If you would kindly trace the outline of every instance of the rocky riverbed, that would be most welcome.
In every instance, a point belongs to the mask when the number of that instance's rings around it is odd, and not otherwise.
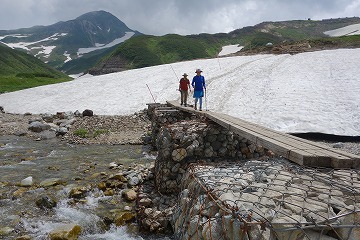
[[[66,225],[71,228],[68,232],[79,232],[79,226],[82,232],[79,239],[104,239],[97,235],[111,232],[118,236],[119,230],[110,226],[119,227],[137,222],[136,229],[140,229],[155,233],[171,233],[169,218],[172,214],[177,200],[175,195],[161,195],[155,189],[153,185],[155,152],[153,156],[150,148],[144,149],[145,144],[151,142],[151,123],[145,110],[127,116],[85,116],[79,113],[61,113],[34,115],[30,114],[20,114],[0,113],[0,155],[1,159],[0,166],[2,177],[0,181],[0,211],[4,217],[5,222],[0,222],[0,238],[7,239],[36,239],[54,234],[61,228],[47,225],[48,229],[41,228],[41,221],[54,222],[61,220],[43,220],[44,217],[58,216],[60,211],[78,211],[85,209],[92,209],[90,215],[95,221],[84,225]],[[360,155],[360,143],[352,142],[321,142],[332,147],[355,154]],[[67,156],[64,151],[69,148],[73,150],[71,156]],[[71,222],[71,214],[67,213],[66,222]],[[90,225],[95,224],[98,232],[94,232]],[[133,238],[127,235],[126,239],[142,239],[137,237]],[[53,201],[57,203],[59,207],[53,206]],[[77,217],[85,213],[79,211]],[[38,209],[42,209],[40,216]],[[34,217],[38,220],[34,224]],[[12,204],[16,204],[15,209]],[[136,222],[136,213],[138,218]]]
[[[142,231],[137,223],[137,209],[144,205],[148,206],[158,204],[166,207],[175,203],[156,195],[152,185],[154,163],[156,154],[144,144],[149,137],[150,122],[145,112],[142,111],[128,116],[83,116],[76,113],[61,113],[36,115],[0,113],[0,194],[0,239],[73,239],[78,235],[79,239],[116,239],[120,236],[124,239],[152,239],[151,236],[142,236]],[[164,232],[159,226],[148,220],[141,223],[143,229]],[[146,217],[161,219],[159,212],[147,213]]]

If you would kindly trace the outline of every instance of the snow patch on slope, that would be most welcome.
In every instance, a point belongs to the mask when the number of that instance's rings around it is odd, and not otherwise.
[[[108,48],[112,47],[125,41],[131,38],[135,33],[133,32],[126,32],[125,36],[124,36],[121,38],[116,39],[112,42],[108,44],[100,44],[96,43],[95,46],[96,47],[86,48],[79,48],[77,55],[80,56],[86,53],[87,53],[101,49]]]
[[[157,102],[163,103],[168,100],[179,100],[178,86],[179,82],[175,75],[180,76],[185,72],[192,78],[196,68],[202,68],[207,84],[207,94],[204,109],[224,113],[280,131],[293,133],[304,132],[319,132],[338,135],[360,136],[360,82],[358,78],[360,74],[360,48],[357,49],[344,49],[309,52],[297,54],[241,56],[189,61],[138,69],[98,76],[83,76],[72,81],[13,92],[0,95],[0,102],[6,112],[19,113],[55,113],[61,111],[72,111],[90,109],[97,115],[122,115],[131,114],[145,108],[147,103],[153,102],[152,94]],[[193,101],[190,97],[189,104]]]
[[[332,37],[344,36],[351,35],[359,35],[360,33],[360,24],[354,24],[345,27],[333,30],[324,32],[324,34],[328,35]]]

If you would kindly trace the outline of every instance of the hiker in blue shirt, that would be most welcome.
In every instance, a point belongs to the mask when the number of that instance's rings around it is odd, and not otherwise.
[[[204,95],[204,89],[206,93],[206,89],[205,78],[201,74],[202,71],[199,69],[197,69],[195,73],[196,73],[196,76],[193,77],[192,84],[191,84],[194,89],[194,93],[193,97],[195,98],[195,102],[194,109],[197,110],[197,103],[199,99],[199,110],[202,111],[202,98]]]

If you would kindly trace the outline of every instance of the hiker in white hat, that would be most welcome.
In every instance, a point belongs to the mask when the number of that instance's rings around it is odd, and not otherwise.
[[[188,76],[185,72],[182,76],[184,77],[180,79],[179,86],[179,90],[181,94],[181,105],[185,105],[183,106],[187,107],[187,103],[188,91],[192,92],[191,91],[191,88],[189,79],[186,77]]]
[[[206,93],[206,87],[205,80],[204,76],[201,75],[201,69],[196,69],[195,73],[197,74],[193,77],[192,84],[190,85],[192,85],[194,89],[194,93],[193,97],[195,98],[195,102],[194,109],[197,110],[197,103],[199,100],[199,110],[202,111],[202,98],[204,95],[204,89]]]

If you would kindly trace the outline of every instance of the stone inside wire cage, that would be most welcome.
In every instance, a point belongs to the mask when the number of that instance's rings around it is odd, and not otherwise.
[[[177,239],[209,239],[213,240],[228,239],[326,239],[360,239],[360,192],[359,170],[312,169],[301,167],[280,160],[278,161],[250,161],[241,163],[221,164],[191,164],[184,179],[178,205],[173,218],[173,223]]]

